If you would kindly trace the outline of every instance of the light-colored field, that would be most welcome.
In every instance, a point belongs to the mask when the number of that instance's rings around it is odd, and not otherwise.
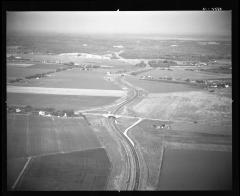
[[[60,88],[53,88],[35,87],[28,87],[12,86],[8,85],[10,86],[7,86],[7,92],[10,93],[23,93],[38,94],[42,94],[61,95],[69,95],[88,96],[105,96],[120,97],[124,95],[125,94],[124,91],[116,90],[108,90],[90,89],[86,89]]]
[[[72,69],[67,71],[58,72],[53,74],[52,73],[50,77],[46,77],[38,79],[39,80],[33,79],[26,82],[28,83],[20,84],[16,84],[18,83],[14,84],[20,86],[42,87],[59,88],[69,88],[90,89],[94,89],[115,90],[120,90],[118,86],[111,81],[103,79],[106,75],[106,70],[105,72],[89,71],[84,71],[77,68],[76,69]],[[35,69],[31,68],[33,69],[31,70],[37,70]]]
[[[140,116],[160,119],[167,120],[174,120],[197,121],[216,121],[231,120],[232,110],[232,100],[226,97],[220,96],[203,91],[192,91],[190,92],[182,92],[154,94],[150,94],[139,103],[134,106],[133,109]]]
[[[20,67],[28,67],[34,65],[34,64],[18,63],[7,63],[7,66],[11,66]]]
[[[184,91],[185,92],[189,91],[198,90],[199,88],[183,84],[169,83],[156,81],[140,80],[139,78],[130,76],[127,76],[126,79],[127,81],[135,86],[139,87],[149,92],[150,93],[161,93],[176,92],[180,92]]]
[[[148,72],[140,74],[139,76],[150,75],[155,78],[157,79],[160,77],[171,77],[177,79],[183,80],[187,79],[191,79],[195,80],[200,79],[200,80],[209,79],[226,78],[230,78],[232,77],[231,74],[223,74],[217,73],[217,74],[200,71],[195,71],[185,70],[181,68],[171,68],[171,70],[162,70],[159,68],[158,68]]]

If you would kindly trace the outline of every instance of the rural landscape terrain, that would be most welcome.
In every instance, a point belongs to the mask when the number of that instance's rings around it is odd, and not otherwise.
[[[109,35],[45,33],[33,34],[9,33],[7,37],[6,71],[7,93],[7,190],[51,191],[56,190],[113,190],[117,191],[130,190],[232,190],[232,72],[231,41],[223,39],[193,38],[132,35]]]

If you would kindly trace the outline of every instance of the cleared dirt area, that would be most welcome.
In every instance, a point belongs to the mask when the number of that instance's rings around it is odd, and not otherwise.
[[[120,97],[124,95],[125,94],[124,91],[116,90],[108,90],[90,89],[83,89],[65,88],[53,88],[35,87],[28,87],[12,86],[8,85],[10,86],[7,86],[7,92],[10,93],[22,93],[39,94],[43,94],[62,95],[80,95],[85,96],[83,95],[90,96],[105,96]]]
[[[178,92],[170,93],[154,94],[150,94],[144,99],[133,107],[134,111],[141,116],[160,119],[167,120],[174,120],[197,121],[220,121],[228,119],[231,121],[232,109],[232,101],[230,98],[219,96],[203,91],[193,91],[191,92]]]
[[[231,152],[202,151],[198,150],[170,149],[166,149],[163,156],[164,158],[158,185],[158,190],[232,190],[232,156]]]
[[[78,68],[77,68],[69,70],[60,72],[58,72],[53,74],[52,73],[50,77],[46,77],[38,79],[39,80],[35,79],[30,80],[26,83],[22,84],[17,84],[15,85],[26,86],[44,87],[57,88],[68,88],[89,89],[93,89],[114,90],[120,90],[120,88],[112,82],[104,79],[106,75],[107,69],[106,72],[89,71],[85,71]],[[35,70],[37,69],[33,69],[31,70]]]
[[[44,107],[49,107],[62,110],[63,109],[67,109],[80,110],[95,107],[106,105],[110,104],[114,102],[119,98],[115,97],[93,96],[86,96],[64,95],[57,95],[43,94],[39,94],[11,93],[7,93],[7,104],[9,105],[13,104],[14,105],[29,105],[33,107],[37,107],[40,108]]]
[[[64,154],[60,154],[38,157],[34,158],[31,162],[28,169],[27,169],[23,178],[17,187],[17,190],[25,190],[40,191],[47,190],[45,191],[64,190],[105,190],[108,180],[108,176],[110,172],[111,168],[111,164],[105,151],[102,147],[97,149],[87,150],[79,152],[75,152]]]

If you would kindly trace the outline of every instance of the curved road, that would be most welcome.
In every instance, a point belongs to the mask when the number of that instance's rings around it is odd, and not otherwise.
[[[126,153],[127,153],[129,170],[127,185],[127,190],[137,190],[139,189],[140,179],[140,168],[139,159],[135,149],[133,145],[123,133],[117,126],[115,123],[115,119],[111,117],[109,118],[108,119],[109,123],[113,130],[115,130],[119,134],[122,139],[122,143],[124,146]],[[132,92],[133,90],[133,95],[130,97],[129,97],[122,103],[112,110],[112,114],[117,114],[121,108],[133,101],[138,97],[138,90],[134,89],[134,88],[127,85]]]

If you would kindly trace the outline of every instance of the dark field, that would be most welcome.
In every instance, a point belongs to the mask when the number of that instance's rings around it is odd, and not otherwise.
[[[56,69],[45,68],[47,69],[43,68],[35,68],[19,67],[11,66],[7,66],[6,73],[7,71],[7,80],[19,78],[24,78],[28,76],[31,76],[36,74],[45,73],[52,70],[52,71]]]
[[[9,105],[13,104],[14,105],[30,105],[30,106],[42,108],[43,107],[52,107],[58,109],[71,109],[76,110],[85,109],[90,107],[94,107],[106,105],[111,103],[118,99],[117,97],[112,97],[90,96],[86,96],[64,95],[60,95],[40,94],[36,94],[14,93],[7,93],[7,104]]]
[[[220,135],[224,133],[216,130],[215,134],[211,136],[212,131],[205,126],[196,124],[193,126],[189,126],[189,129],[180,127],[178,131],[180,123],[176,124],[173,122],[168,122],[153,120],[144,120],[128,131],[129,135],[136,144],[136,148],[140,150],[142,154],[148,170],[147,184],[147,188],[151,190],[160,189],[167,190],[170,186],[170,190],[174,190],[174,185],[171,189],[172,184],[171,182],[175,175],[182,175],[176,182],[176,186],[181,188],[181,182],[186,183],[186,187],[190,187],[190,189],[198,189],[197,183],[197,179],[192,179],[195,180],[196,184],[191,184],[191,179],[186,179],[185,178],[184,172],[186,172],[186,178],[188,178],[192,175],[198,177],[198,173],[195,175],[194,171],[191,167],[196,168],[195,164],[199,164],[197,160],[195,163],[195,156],[198,156],[198,151],[201,159],[199,168],[196,172],[200,172],[204,176],[212,181],[209,180],[199,185],[199,188],[206,189],[216,189],[216,185],[218,182],[216,175],[219,173],[223,178],[224,172],[224,164],[228,164],[227,172],[231,166],[231,162],[229,162],[229,157],[232,152],[224,152],[202,151],[197,149],[213,150],[212,149],[218,150],[219,146],[214,148],[214,144],[223,145],[223,149],[230,149],[232,137],[229,134],[229,129],[227,135]],[[186,149],[196,149],[192,151],[194,156],[192,158],[190,154],[183,155],[182,162],[178,161],[177,157],[182,157],[179,155],[172,155],[168,163],[168,159],[163,152],[164,147],[168,150],[165,146],[165,142],[179,142],[177,148],[182,148],[180,144],[190,144],[183,151],[184,154]],[[166,181],[162,180],[163,185],[158,183],[159,174],[164,175],[164,180],[166,177]],[[156,128],[152,125],[159,126],[163,124],[170,125],[169,130],[167,127],[159,129]],[[164,171],[164,168],[160,170],[161,165],[161,161],[163,159],[168,170]],[[211,174],[211,168],[217,164],[217,161],[221,162],[219,168],[213,169],[213,174]],[[189,160],[184,171],[184,164],[181,166],[177,166],[181,163]],[[187,176],[188,171],[185,171],[190,167],[189,177]],[[199,126],[197,130],[189,130],[193,128]],[[172,175],[171,169],[177,174]],[[178,174],[177,171],[183,172]],[[174,167],[178,167],[175,171]],[[178,152],[182,153],[181,151],[175,151]],[[194,155],[195,151],[197,155]],[[191,157],[188,159],[188,155]],[[189,123],[184,126],[187,126]]]
[[[232,190],[232,157],[231,152],[204,151],[192,150],[188,150],[166,149],[164,153],[163,163],[159,181],[158,186],[158,190]]]
[[[77,150],[82,150],[101,147],[101,146],[97,138],[85,120],[81,119],[48,118],[39,116],[28,115],[30,116],[25,115],[8,114],[8,134],[7,132],[8,139],[8,157],[13,158],[46,154],[50,153],[63,152],[61,151],[67,152]]]
[[[38,86],[42,87],[65,88],[95,89],[117,90],[120,88],[112,82],[111,81],[107,81],[104,79],[105,73],[103,73],[92,71],[83,71],[79,69],[73,69],[68,71],[58,72],[53,74],[52,73],[50,77],[41,78],[38,80],[34,79],[27,82],[29,83],[20,84],[18,85],[25,86],[33,86],[38,87]]]
[[[28,130],[27,131],[28,121],[28,117],[24,115],[7,115],[7,155],[8,159],[24,157],[28,156],[27,151],[27,142],[26,138],[27,138],[26,134]]]
[[[66,68],[67,66],[68,65],[58,64],[48,64],[38,63],[36,64],[35,64],[31,66],[28,67],[29,70],[29,68],[34,69],[45,69],[54,70],[60,68]]]
[[[49,191],[58,190],[105,190],[107,184],[108,178],[111,168],[111,164],[105,151],[102,147],[97,149],[87,150],[80,152],[75,152],[64,154],[58,154],[39,157],[35,158],[31,162],[23,178],[17,188],[17,190],[31,190],[35,191],[39,190],[43,191],[45,190]]]
[[[130,77],[126,77],[126,80],[134,85],[138,86],[139,87],[144,89],[150,93],[161,93],[178,92],[195,91],[199,89],[194,87],[182,84],[170,83],[154,81],[139,80],[138,78],[129,76]]]
[[[7,146],[8,168],[8,187],[12,186],[24,165],[27,157],[31,156],[34,164],[35,162],[35,157],[37,162],[39,156],[47,156],[52,154],[67,153],[75,151],[82,151],[92,149],[101,148],[101,145],[96,136],[85,120],[79,118],[75,119],[53,118],[39,117],[41,116],[8,114],[7,117]],[[96,175],[101,177],[94,177],[88,176],[89,180],[96,184],[95,188],[104,187],[101,183],[105,183],[105,181],[97,182],[99,178],[102,178],[102,173]],[[100,158],[102,155],[102,159],[97,158],[101,164],[101,160],[106,158],[103,152],[99,152]],[[56,168],[58,164],[66,164],[61,162],[55,162]],[[98,170],[103,166],[96,166]],[[51,167],[53,167],[54,161],[52,160]],[[106,166],[109,170],[109,166],[105,162]],[[78,160],[83,160],[80,156]],[[39,159],[40,163],[42,160],[40,157]],[[85,164],[84,163],[75,163],[78,164]],[[50,161],[50,158],[45,157]],[[66,170],[71,173],[72,171]],[[76,157],[75,153],[73,157]],[[94,167],[94,165],[90,167]],[[84,183],[83,187],[85,187]]]
[[[8,158],[7,161],[7,189],[10,190],[15,182],[19,174],[23,168],[27,160],[27,158],[22,157],[20,158]]]

